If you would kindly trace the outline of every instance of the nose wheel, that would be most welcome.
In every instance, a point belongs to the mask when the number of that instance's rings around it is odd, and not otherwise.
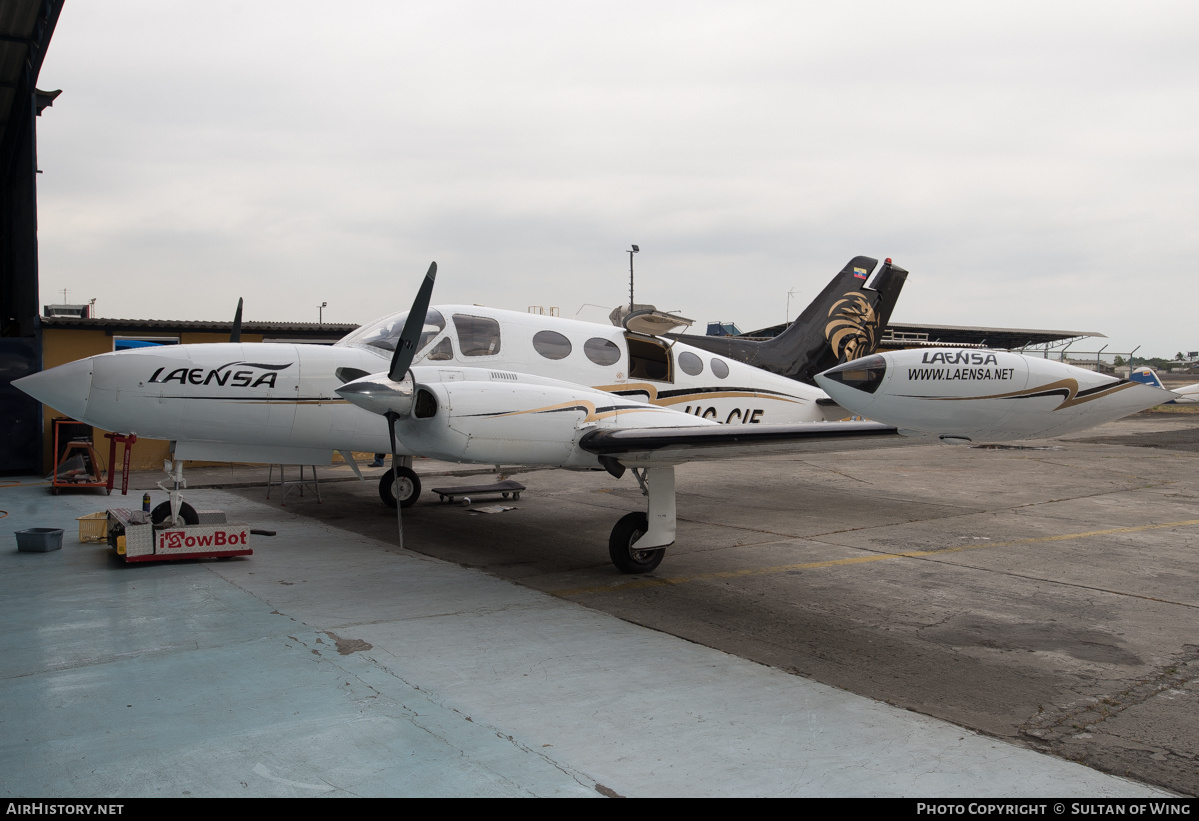
[[[180,524],[195,525],[199,524],[198,514],[190,504],[185,502],[180,502],[178,511]],[[171,501],[164,501],[155,507],[151,513],[151,523],[159,524],[170,519],[171,515]]]
[[[380,480],[379,487],[380,497],[384,504],[391,508],[395,508],[398,502],[401,508],[408,508],[415,503],[421,492],[421,483],[416,473],[408,467],[400,466],[394,471],[390,469],[384,473]]]

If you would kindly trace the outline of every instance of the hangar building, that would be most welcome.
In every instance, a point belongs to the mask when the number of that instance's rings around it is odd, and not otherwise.
[[[0,472],[24,472],[41,468],[39,404],[11,386],[11,381],[40,369],[40,357],[36,326],[38,314],[37,179],[36,120],[61,92],[37,90],[36,82],[64,0],[10,0],[0,5],[0,406],[5,409],[0,435]]]

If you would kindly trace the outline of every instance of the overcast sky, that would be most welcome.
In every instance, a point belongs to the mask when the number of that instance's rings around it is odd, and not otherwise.
[[[912,272],[894,317],[896,321],[1100,331],[1110,350],[1167,356],[1199,348],[1199,282],[1199,4],[1188,2],[967,3],[625,2],[146,2],[66,2],[38,86],[64,92],[38,121],[41,301],[96,301],[105,317],[227,319],[244,296],[247,320],[316,321],[323,301],[325,321],[358,323],[407,306],[430,260],[440,263],[435,302],[467,302],[523,310],[531,305],[559,306],[563,315],[605,322],[607,310],[628,299],[628,246],[637,242],[636,298],[697,319],[736,321],[744,331],[778,322],[795,313],[855,254],[893,259]]]

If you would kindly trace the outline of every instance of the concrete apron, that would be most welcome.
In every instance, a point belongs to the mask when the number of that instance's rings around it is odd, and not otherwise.
[[[0,639],[0,770],[9,796],[767,796],[1167,796],[1167,792],[1031,751],[635,625],[532,590],[215,490],[203,490],[203,507],[226,509],[230,519],[279,532],[254,541],[255,556],[227,561],[122,566],[106,546],[78,544],[75,517],[137,500],[91,494],[51,496],[43,482],[0,486],[0,552],[4,583],[0,614],[8,628]],[[46,554],[18,553],[12,533],[30,527],[63,527],[64,549]]]

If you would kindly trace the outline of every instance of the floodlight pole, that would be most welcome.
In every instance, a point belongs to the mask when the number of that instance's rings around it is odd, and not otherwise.
[[[319,307],[318,305],[318,324],[323,324],[323,308],[327,306],[327,301],[323,301]]]
[[[634,280],[633,255],[639,252],[639,245],[633,244],[628,252],[630,256],[630,313],[632,313],[634,309]]]
[[[1133,369],[1133,358],[1136,352],[1142,345],[1138,345],[1129,355],[1128,366],[1129,364],[1129,378],[1131,381]]]

